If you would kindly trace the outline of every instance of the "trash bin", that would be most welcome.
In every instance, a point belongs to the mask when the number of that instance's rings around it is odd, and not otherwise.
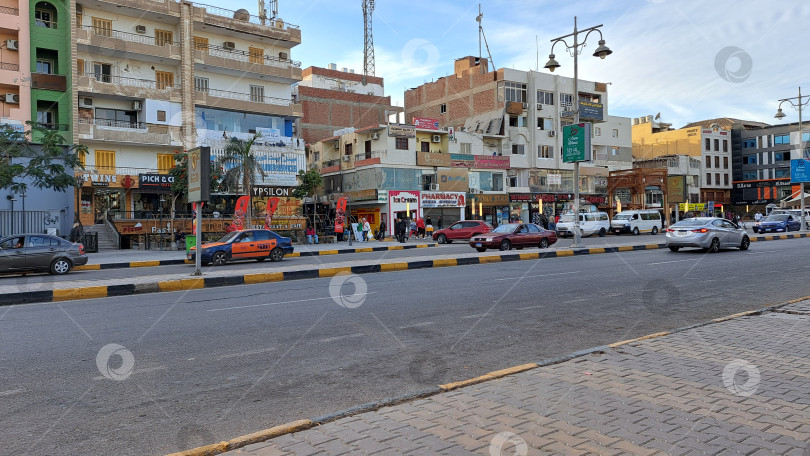
[[[186,235],[185,237],[186,251],[187,255],[190,251],[190,248],[196,246],[196,235]]]
[[[82,243],[85,249],[85,252],[92,253],[98,253],[98,233],[85,233],[82,238]]]

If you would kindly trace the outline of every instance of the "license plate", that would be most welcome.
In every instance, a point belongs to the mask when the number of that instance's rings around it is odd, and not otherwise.
[[[481,243],[477,243],[476,242],[475,247],[482,247],[482,244]]]

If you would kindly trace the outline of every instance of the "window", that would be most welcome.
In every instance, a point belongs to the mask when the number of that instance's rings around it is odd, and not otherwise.
[[[790,169],[788,168],[779,168],[781,169],[776,169],[774,174],[774,178],[779,178],[790,177]]]
[[[94,33],[101,36],[110,37],[112,36],[112,21],[110,20],[96,17],[92,17],[92,25]]]
[[[156,69],[155,73],[156,77],[156,86],[158,90],[171,89],[174,84],[174,74],[171,72],[157,71]]]
[[[155,29],[155,43],[157,46],[172,45],[174,44],[173,39],[173,32],[166,30]]]
[[[790,161],[790,152],[774,152],[774,162],[783,161]]]
[[[728,140],[723,139],[723,152],[728,152]]]
[[[560,96],[560,106],[565,110],[571,110],[573,107],[573,96],[570,94],[561,93]]]
[[[249,49],[249,59],[250,63],[260,64],[264,64],[264,49],[260,48],[252,47],[252,45]]]
[[[395,141],[395,148],[398,150],[407,150],[408,148],[408,138],[396,138]]]
[[[553,126],[552,119],[538,117],[537,120],[537,128],[541,130],[553,130]]]
[[[44,108],[38,107],[37,112],[37,122],[43,127],[49,129],[55,128],[57,122],[56,118],[56,110],[53,108]]]
[[[711,185],[711,173],[706,173],[706,179],[707,185]]]
[[[120,127],[125,128],[138,128],[137,115],[137,111],[129,111],[104,108],[95,108],[95,125]]]
[[[810,141],[810,133],[806,133],[808,132],[802,134],[802,137],[801,141],[804,142]]]
[[[526,102],[526,84],[512,82],[508,82],[504,82],[504,97],[505,101],[520,102]]]
[[[115,174],[115,151],[97,150],[95,152],[95,168],[102,174]]]
[[[768,135],[766,136],[767,142],[767,147],[772,147],[772,135]]]
[[[756,147],[756,140],[754,139],[745,139],[743,140],[742,141],[742,147],[743,149],[748,148],[752,148]]]
[[[344,155],[350,156],[352,155],[353,145],[352,143],[346,143],[344,147]]]
[[[156,117],[157,115],[157,121],[160,122],[165,122],[167,117],[166,115],[166,111],[164,110],[157,110]]]
[[[445,104],[441,104],[440,107],[440,113],[442,114],[446,114],[447,110],[447,105]]]
[[[611,147],[611,155],[614,156],[618,155],[619,148],[617,147]]]
[[[195,36],[193,37],[194,49],[207,53],[208,53],[209,46],[209,42],[208,38]]]
[[[778,145],[783,144],[790,144],[790,139],[789,134],[786,134],[782,135],[774,136],[774,144]]]
[[[554,93],[546,91],[538,90],[537,93],[537,103],[544,105],[554,105]]]
[[[521,127],[527,127],[528,125],[527,116],[521,116],[519,117],[518,118],[518,126]]]
[[[430,152],[430,143],[428,142],[421,142],[420,144],[421,152]]]
[[[509,126],[512,127],[517,127],[518,125],[518,118],[515,116],[510,116],[509,119]]]
[[[727,186],[729,185],[729,176],[728,174],[724,174],[724,185]]]
[[[264,103],[264,86],[250,85],[250,101],[255,102]]]
[[[538,145],[538,158],[553,158],[553,146],[545,145]]]
[[[619,134],[618,129],[613,129],[612,132],[612,137],[617,138],[618,138]]]
[[[714,139],[714,149],[715,151],[719,151],[719,139]]]
[[[54,74],[55,68],[54,61],[49,59],[44,59],[38,58],[36,61],[36,72],[42,74]]]
[[[516,176],[510,176],[512,177],[508,177],[508,183],[509,187],[518,187],[518,180]]]
[[[711,158],[710,156],[706,156],[705,158],[706,160],[706,167],[707,169],[711,168]]]
[[[208,93],[209,89],[209,79],[205,77],[195,77],[194,84],[195,82],[195,91],[204,92]]]
[[[594,130],[594,135],[597,136],[601,136],[601,128],[599,127],[595,127]]]
[[[710,151],[711,150],[710,145],[710,138],[705,138],[705,149],[706,151]]]
[[[108,64],[100,63],[93,63],[93,73],[96,80],[100,82],[104,82],[108,83],[111,82],[112,65]]]
[[[35,25],[39,27],[55,29],[57,28],[56,15],[56,10],[54,6],[46,2],[38,2],[35,7]]]
[[[78,29],[82,29],[83,15],[82,13],[76,13],[76,26]]]
[[[720,168],[719,156],[715,156],[714,158],[714,162],[715,168]]]
[[[719,173],[715,173],[715,185],[720,185],[720,175]]]
[[[85,71],[85,63],[84,59],[77,59],[76,63],[77,67],[77,74],[79,75],[83,75]]]
[[[162,174],[167,174],[172,167],[174,167],[175,163],[174,154],[157,154],[157,164],[158,172]]]
[[[503,191],[503,174],[501,173],[492,173],[492,191]]]
[[[755,171],[746,171],[744,172],[743,173],[743,180],[755,180],[757,177],[757,172]]]
[[[723,169],[728,169],[728,161],[729,163],[728,157],[723,157]]]
[[[755,154],[751,155],[743,156],[743,164],[755,165],[758,163],[757,156],[758,155]]]
[[[460,143],[460,153],[463,154],[471,154],[471,143]]]
[[[519,144],[513,144],[512,147],[512,154],[519,155],[524,155],[525,153],[525,145]]]

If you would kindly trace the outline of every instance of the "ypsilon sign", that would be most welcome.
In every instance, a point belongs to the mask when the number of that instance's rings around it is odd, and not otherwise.
[[[563,127],[563,161],[568,163],[591,160],[591,123],[581,123]]]
[[[804,159],[792,159],[791,162],[791,182],[796,183],[805,183],[810,182],[810,160]]]

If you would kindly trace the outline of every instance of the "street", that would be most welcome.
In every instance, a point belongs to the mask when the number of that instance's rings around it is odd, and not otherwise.
[[[0,420],[4,436],[0,454],[164,454],[225,439],[300,418],[308,418],[507,367],[695,323],[808,295],[807,267],[803,262],[810,239],[755,243],[749,251],[728,250],[717,253],[657,250],[372,274],[350,278],[332,278],[0,308],[0,398],[5,412]],[[327,261],[351,255],[319,257]],[[648,237],[649,241],[662,242],[663,237]]]

